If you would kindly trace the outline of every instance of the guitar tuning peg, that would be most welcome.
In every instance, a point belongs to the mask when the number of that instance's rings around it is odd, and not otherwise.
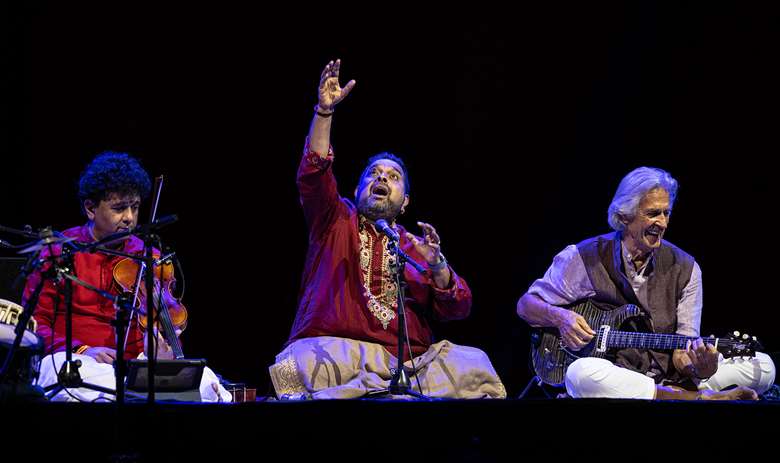
[[[738,331],[734,331],[733,334],[735,337],[739,337],[740,336],[740,332]]]
[[[753,341],[757,341],[757,337],[755,336],[753,336],[752,339]]]
[[[749,339],[749,335],[747,334],[743,334],[742,339],[747,340]]]

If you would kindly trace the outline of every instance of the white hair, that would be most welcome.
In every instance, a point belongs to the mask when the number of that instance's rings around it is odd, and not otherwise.
[[[675,200],[679,183],[667,172],[661,169],[648,167],[639,167],[626,175],[621,181],[613,199],[608,209],[608,221],[610,226],[617,231],[625,230],[625,224],[620,219],[633,220],[640,201],[648,192],[657,188],[661,188],[669,194],[671,207]]]

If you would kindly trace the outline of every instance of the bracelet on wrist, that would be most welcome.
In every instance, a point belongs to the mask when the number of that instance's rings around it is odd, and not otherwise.
[[[433,272],[437,272],[444,269],[447,265],[447,261],[443,254],[440,254],[440,260],[438,263],[434,264],[428,264],[428,268]]]
[[[320,116],[320,117],[327,118],[332,116],[334,111],[332,110],[334,109],[326,110],[325,110],[318,105],[320,104],[316,104],[314,108],[316,114]]]

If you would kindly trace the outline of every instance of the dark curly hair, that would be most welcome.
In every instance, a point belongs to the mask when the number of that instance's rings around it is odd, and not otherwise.
[[[391,153],[387,152],[383,152],[370,157],[367,161],[365,169],[361,175],[359,182],[362,181],[363,177],[367,174],[368,170],[374,162],[383,159],[387,159],[395,162],[401,167],[404,181],[405,193],[408,196],[410,192],[410,188],[409,177],[406,165],[401,158]]]
[[[138,194],[142,200],[148,197],[151,191],[151,181],[148,174],[136,159],[125,153],[106,151],[95,157],[87,166],[79,179],[78,192],[79,203],[83,206],[84,201],[88,199],[96,204],[103,200],[107,199],[110,194],[115,193],[124,196]]]

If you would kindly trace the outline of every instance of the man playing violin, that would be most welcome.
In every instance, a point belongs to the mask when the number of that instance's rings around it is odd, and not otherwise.
[[[332,165],[334,157],[329,143],[334,107],[354,88],[354,80],[342,88],[338,81],[340,61],[332,61],[325,67],[320,80],[318,101],[297,178],[301,202],[309,228],[309,245],[297,315],[286,347],[269,371],[279,398],[353,398],[386,389],[397,364],[399,321],[397,314],[398,290],[392,270],[395,255],[387,250],[388,232],[381,232],[380,218],[399,236],[399,247],[422,267],[423,273],[407,263],[402,276],[406,283],[405,314],[409,345],[403,358],[415,360],[405,362],[413,390],[432,397],[467,398],[504,398],[504,387],[485,353],[478,349],[443,341],[435,342],[429,323],[431,319],[442,321],[467,318],[471,305],[471,292],[465,281],[454,272],[441,253],[441,240],[433,226],[418,221],[424,236],[419,237],[407,232],[395,222],[409,204],[409,180],[403,160],[391,154],[383,153],[370,158],[354,192],[355,203],[338,195]]]
[[[124,153],[104,152],[91,161],[80,178],[78,195],[82,210],[88,219],[86,224],[66,230],[63,234],[83,243],[94,242],[114,233],[132,230],[138,224],[138,213],[142,200],[149,196],[151,188],[150,178],[137,160]],[[82,361],[79,371],[82,381],[114,390],[115,385],[113,362],[117,356],[115,328],[110,324],[116,317],[116,309],[112,301],[85,287],[74,283],[72,287],[72,359]],[[57,374],[65,360],[66,339],[65,335],[66,311],[61,284],[46,280],[35,311],[39,335],[44,339],[46,356],[42,361],[38,384],[43,387],[57,382]],[[99,252],[89,253],[77,253],[73,256],[75,277],[112,294],[118,294],[120,288],[114,280],[114,267],[125,258]],[[133,317],[129,324],[124,358],[129,359],[146,355],[145,331],[139,327],[138,317]],[[230,401],[230,395],[220,384],[212,370],[205,368],[200,389],[202,401]],[[62,390],[51,400],[111,400],[114,396],[84,388]],[[144,250],[143,242],[133,235],[111,246],[126,254],[142,254]],[[160,335],[157,335],[157,359],[173,358],[170,347]],[[28,278],[23,298],[26,302],[42,277],[40,272],[35,272]],[[60,252],[59,244],[54,253]],[[45,249],[42,258],[48,253]]]

